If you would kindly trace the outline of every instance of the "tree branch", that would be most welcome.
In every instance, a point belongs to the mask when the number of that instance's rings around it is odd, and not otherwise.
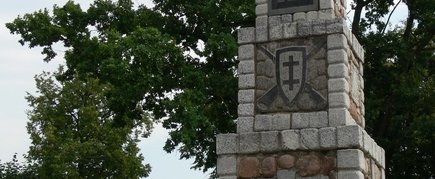
[[[390,13],[386,23],[381,33],[381,34],[385,34],[384,33],[387,27],[393,13],[394,13],[398,6],[402,1],[403,0],[400,0],[395,6],[391,12]]]

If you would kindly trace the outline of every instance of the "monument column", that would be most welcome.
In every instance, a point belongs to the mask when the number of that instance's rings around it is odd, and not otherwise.
[[[239,79],[237,134],[218,134],[217,139],[217,173],[220,179],[261,179],[265,178],[282,179],[311,178],[328,179],[384,179],[385,160],[384,151],[364,130],[364,90],[363,72],[364,50],[347,26],[344,17],[346,6],[345,0],[256,0],[256,26],[239,29],[238,36],[240,62],[238,67]]]

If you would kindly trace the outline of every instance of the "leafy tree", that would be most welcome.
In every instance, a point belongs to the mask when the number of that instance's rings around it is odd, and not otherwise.
[[[0,163],[0,179],[32,179],[36,178],[36,176],[33,169],[31,165],[27,164],[28,165],[19,163],[17,158],[17,154],[14,154],[12,160],[12,161],[4,163],[3,164],[0,159]]]
[[[135,133],[131,134],[132,126],[117,126],[115,116],[108,106],[109,102],[107,95],[111,90],[112,86],[90,77],[82,79],[74,76],[73,80],[57,83],[46,73],[35,77],[39,96],[28,95],[27,99],[33,109],[28,113],[30,121],[27,128],[32,140],[28,160],[36,164],[36,172],[40,178],[107,178],[111,177],[120,178],[131,178],[144,177],[148,175],[150,167],[141,163],[143,159],[136,145],[143,123],[147,124],[148,118],[146,113],[142,113],[142,121],[133,127]]]
[[[139,136],[146,137],[150,134],[154,116],[160,116],[157,104],[167,98],[167,94],[175,90],[179,82],[179,74],[183,66],[180,63],[181,52],[172,39],[149,25],[157,22],[153,16],[159,17],[144,6],[133,8],[133,3],[128,0],[114,2],[103,0],[96,0],[87,11],[83,11],[78,4],[70,1],[61,7],[54,5],[52,14],[46,9],[19,17],[7,25],[11,32],[22,36],[21,44],[27,44],[31,47],[41,46],[46,57],[44,61],[50,61],[56,54],[53,45],[61,42],[67,49],[65,53],[66,67],[55,74],[53,79],[46,74],[36,77],[40,96],[27,96],[32,109],[29,115],[28,131],[31,136],[32,143],[28,156],[29,163],[35,163],[38,176],[45,178],[83,178],[87,177],[96,178],[114,177],[119,178],[135,178],[147,176],[150,170],[150,166],[142,164],[143,159],[136,145]]]

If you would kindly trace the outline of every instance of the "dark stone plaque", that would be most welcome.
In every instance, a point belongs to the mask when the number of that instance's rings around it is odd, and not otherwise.
[[[293,13],[297,12],[314,11],[319,10],[319,0],[269,0],[269,15],[276,15]]]

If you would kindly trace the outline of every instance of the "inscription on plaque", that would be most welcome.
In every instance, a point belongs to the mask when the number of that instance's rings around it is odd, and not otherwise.
[[[319,9],[319,0],[269,0],[269,14],[272,15],[288,14],[291,13],[309,11],[315,11]]]

